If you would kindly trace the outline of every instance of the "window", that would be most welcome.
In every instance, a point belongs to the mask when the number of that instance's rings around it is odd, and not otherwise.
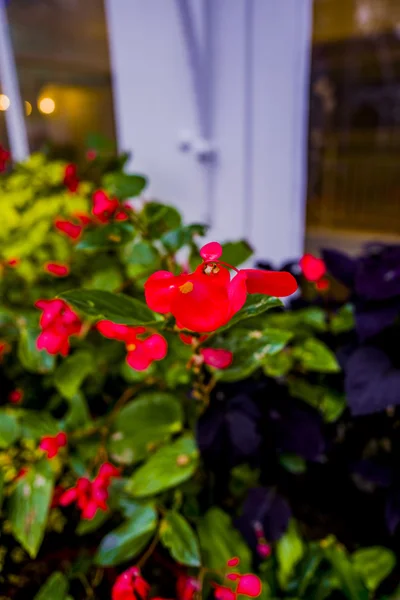
[[[83,151],[87,133],[96,132],[114,139],[114,126],[107,32],[103,0],[11,0],[7,8],[22,98],[24,99],[30,151],[36,151],[48,143],[53,154],[76,160]],[[4,112],[0,119],[0,141],[6,142]]]

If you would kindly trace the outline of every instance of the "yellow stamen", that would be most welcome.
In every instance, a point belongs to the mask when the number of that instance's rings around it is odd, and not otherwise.
[[[184,294],[186,294],[192,292],[194,287],[192,282],[189,281],[179,287],[180,292]]]
[[[132,344],[127,345],[127,350],[130,351],[130,352],[135,350],[136,349],[136,345],[132,343]]]

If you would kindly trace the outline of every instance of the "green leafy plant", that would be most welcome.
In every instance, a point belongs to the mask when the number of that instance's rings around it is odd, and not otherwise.
[[[258,582],[263,581],[262,598],[327,598],[338,589],[349,600],[369,598],[396,563],[390,551],[374,547],[348,554],[333,538],[311,543],[302,538],[293,519],[279,541],[268,540],[260,528],[255,549],[235,524],[247,491],[263,484],[258,470],[243,463],[228,472],[230,498],[217,499],[218,482],[204,460],[198,444],[198,422],[225,387],[251,378],[284,381],[292,396],[316,408],[328,424],[337,420],[345,407],[344,396],[329,385],[329,378],[339,372],[337,358],[320,336],[329,330],[334,336],[348,327],[349,315],[345,310],[329,322],[321,308],[288,312],[273,294],[288,295],[297,287],[289,274],[238,269],[252,254],[246,241],[202,244],[207,229],[203,224],[186,225],[175,208],[155,201],[133,203],[148,183],[144,175],[123,173],[124,158],[113,159],[99,151],[95,159],[79,169],[35,155],[0,178],[2,225],[0,232],[2,266],[0,320],[1,379],[0,435],[1,497],[0,582],[6,596],[59,600],[102,597],[123,598],[166,596],[187,600],[214,594],[216,598],[230,600],[238,595],[259,596]],[[279,453],[284,470],[298,474],[306,471],[306,461],[294,453]],[[317,378],[310,383],[307,373]]]

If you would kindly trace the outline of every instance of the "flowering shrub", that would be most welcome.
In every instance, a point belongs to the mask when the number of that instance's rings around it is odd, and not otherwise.
[[[0,551],[0,598],[63,600],[93,598],[120,600],[174,598],[178,600],[256,598],[369,598],[394,568],[395,555],[376,538],[358,537],[342,546],[331,533],[342,539],[342,529],[314,522],[303,506],[312,506],[307,490],[315,491],[315,478],[326,481],[325,463],[338,439],[341,425],[350,421],[336,351],[353,328],[352,307],[329,304],[328,261],[305,257],[300,264],[315,296],[310,300],[295,300],[292,310],[284,310],[279,298],[291,295],[298,288],[294,275],[286,271],[240,268],[252,255],[247,242],[202,242],[207,230],[202,224],[185,225],[175,208],[153,201],[133,202],[147,186],[145,176],[123,173],[124,159],[91,152],[88,163],[79,168],[36,155],[1,176],[0,195],[2,201],[0,343],[0,488],[2,501]]]

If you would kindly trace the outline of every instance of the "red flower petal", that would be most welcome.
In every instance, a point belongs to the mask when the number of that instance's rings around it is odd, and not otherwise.
[[[223,369],[229,367],[231,364],[233,359],[233,355],[230,351],[223,349],[203,348],[200,352],[203,357],[206,364],[212,367],[219,369]],[[228,565],[230,564],[228,561]]]
[[[58,446],[58,447],[62,447],[66,445],[67,443],[67,435],[63,432],[61,432],[57,434],[56,439]]]
[[[159,334],[153,334],[145,340],[144,340],[142,344],[143,348],[149,357],[154,360],[162,360],[166,356],[168,348],[167,342],[164,337]]]
[[[259,596],[261,592],[262,586],[260,579],[256,575],[252,574],[246,574],[241,576],[237,590],[237,593],[240,594],[246,595],[253,598]]]
[[[217,600],[236,600],[236,594],[229,588],[224,586],[218,585],[217,585],[215,589],[214,595]]]
[[[284,297],[293,294],[297,289],[297,283],[295,278],[289,272],[278,272],[254,269],[244,269],[239,272],[244,272],[247,276],[247,290],[249,294],[258,293],[273,296]]]
[[[46,271],[56,276],[60,277],[64,277],[68,275],[70,271],[69,266],[64,264],[58,263],[47,263],[44,267]]]
[[[200,250],[200,256],[206,261],[214,261],[221,257],[223,250],[221,245],[217,242],[210,242],[202,247]]]
[[[55,221],[55,227],[60,231],[72,239],[77,239],[81,234],[83,229],[82,225],[78,225],[66,220],[61,220],[59,219]]]
[[[210,284],[212,278],[205,274],[199,272],[188,276],[182,276],[182,281],[187,280],[183,284],[178,287],[178,291],[173,295],[171,306],[171,311],[181,326],[187,329],[201,333],[210,332],[227,323],[230,317],[230,303],[226,287]]]
[[[152,360],[147,353],[142,344],[138,339],[136,344],[131,345],[136,347],[132,350],[129,350],[130,346],[128,346],[128,353],[126,359],[129,366],[135,370],[140,371],[146,370],[151,364]]]
[[[238,557],[234,557],[227,561],[227,565],[231,567],[235,567],[236,566],[240,563],[240,559]]]
[[[129,326],[114,323],[110,321],[106,320],[101,320],[96,325],[97,330],[105,337],[110,339],[114,339],[120,341],[126,341],[130,333],[130,329]]]
[[[305,278],[309,281],[314,282],[319,280],[325,275],[326,271],[326,267],[324,262],[322,259],[314,257],[312,254],[306,254],[299,260],[299,265]]]
[[[242,271],[235,275],[228,285],[228,294],[230,303],[231,317],[242,308],[245,303],[247,296],[247,275]]]
[[[145,296],[146,302],[150,309],[162,313],[166,313],[171,311],[171,302],[176,290],[176,281],[178,278],[168,271],[158,271],[150,276],[147,280],[144,286]]]

